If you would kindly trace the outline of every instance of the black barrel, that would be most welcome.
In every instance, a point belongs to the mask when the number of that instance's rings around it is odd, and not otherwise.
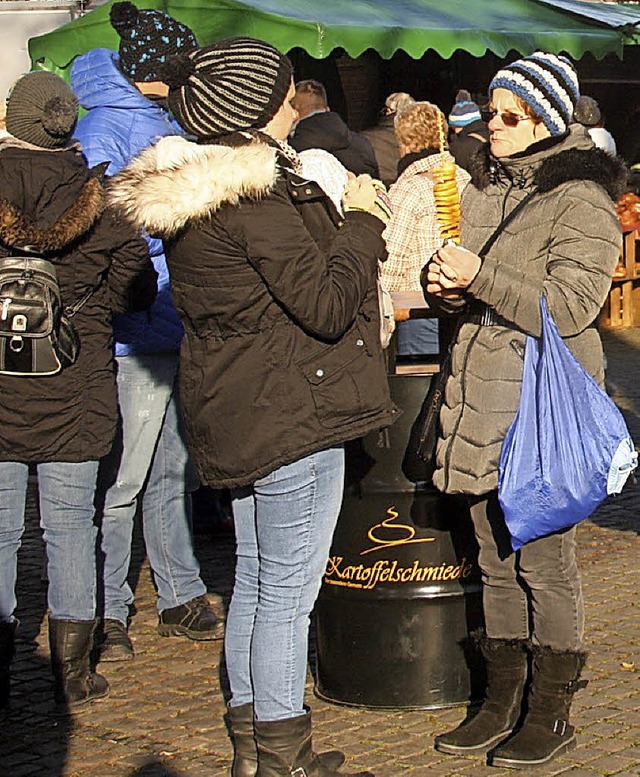
[[[483,683],[476,655],[469,644],[468,632],[482,626],[481,590],[476,547],[466,505],[462,500],[437,494],[430,485],[410,482],[401,468],[411,428],[418,414],[431,378],[427,374],[390,376],[391,394],[404,415],[388,430],[365,437],[347,449],[347,489],[316,609],[316,694],[323,699],[340,704],[384,708],[417,708],[432,709],[459,705],[479,697]]]

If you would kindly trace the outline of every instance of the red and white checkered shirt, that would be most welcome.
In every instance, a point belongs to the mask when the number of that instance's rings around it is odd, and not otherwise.
[[[421,270],[443,242],[438,228],[433,190],[434,182],[429,172],[443,163],[443,156],[437,153],[415,161],[405,169],[396,182],[390,187],[389,194],[393,209],[393,215],[383,234],[387,246],[388,258],[381,266],[380,279],[387,291],[421,291],[419,279]],[[458,166],[456,176],[458,190],[461,194],[470,178],[465,170]],[[447,161],[453,161],[451,156],[446,152],[445,157]]]

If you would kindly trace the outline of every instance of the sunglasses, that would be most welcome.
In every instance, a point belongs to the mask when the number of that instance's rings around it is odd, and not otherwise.
[[[529,116],[519,116],[510,112],[500,112],[494,109],[489,109],[487,112],[488,121],[490,121],[497,115],[499,115],[502,122],[506,127],[515,128],[521,121],[530,120],[533,118]]]

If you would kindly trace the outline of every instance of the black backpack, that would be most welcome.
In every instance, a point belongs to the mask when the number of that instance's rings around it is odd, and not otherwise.
[[[80,346],[79,338],[70,320],[95,292],[92,288],[83,298],[71,306],[63,307],[55,264],[49,260],[27,247],[19,250],[14,249],[11,255],[0,259],[0,375],[37,377],[55,375],[65,368],[75,363],[78,357]]]

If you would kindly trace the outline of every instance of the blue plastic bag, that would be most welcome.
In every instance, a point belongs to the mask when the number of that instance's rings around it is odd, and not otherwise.
[[[608,494],[619,493],[630,474],[637,465],[638,456],[621,413],[609,397],[578,362],[562,339],[542,297],[541,301],[542,335],[540,339],[527,336],[520,406],[502,445],[499,467],[498,496],[512,540],[514,551],[529,541],[572,526],[589,517]]]

